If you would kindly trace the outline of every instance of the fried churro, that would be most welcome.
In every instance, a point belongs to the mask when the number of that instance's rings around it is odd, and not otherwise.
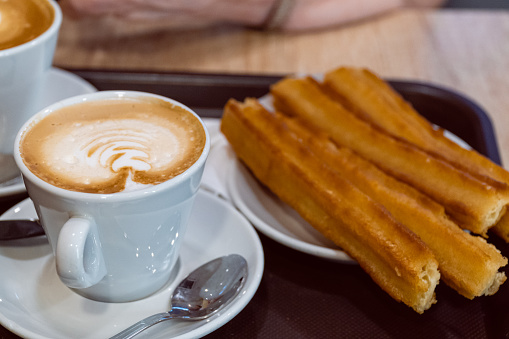
[[[385,207],[396,219],[420,237],[433,252],[438,261],[442,280],[459,293],[469,299],[484,295],[491,295],[497,292],[500,286],[506,279],[505,273],[498,270],[507,264],[507,260],[494,245],[487,243],[486,240],[463,231],[446,215],[443,206],[411,187],[386,174],[371,163],[362,158],[347,148],[339,148],[323,134],[313,132],[304,126],[297,120],[281,115],[276,115],[279,122],[287,126],[286,133],[293,133],[295,138],[307,146],[317,157],[321,161],[328,165],[368,196]]]
[[[440,276],[437,267],[437,262],[431,251],[420,238],[399,222],[380,204],[370,198],[326,164],[320,161],[310,149],[296,138],[274,115],[267,111],[255,100],[247,99],[244,104],[231,99],[225,107],[221,125],[221,129],[236,153],[258,179],[318,230],[354,258],[379,286],[396,300],[401,301],[421,313],[436,302],[434,290]]]
[[[444,206],[448,214],[464,228],[481,235],[486,236],[488,229],[498,222],[506,210],[506,206],[509,201],[509,191],[503,187],[491,185],[455,167],[448,162],[400,138],[394,137],[380,128],[361,119],[324,93],[316,81],[308,77],[297,79],[288,78],[280,81],[271,87],[271,91],[276,109],[288,115],[297,117],[313,128],[323,131],[337,144],[351,149],[389,174],[419,190]]]
[[[443,130],[436,128],[422,116],[407,102],[386,82],[373,73],[366,69],[342,67],[324,74],[323,87],[337,100],[360,118],[378,126],[393,135],[404,139],[437,156],[444,158],[454,166],[483,182],[496,187],[507,187],[509,183],[509,172],[474,150],[465,149],[449,139],[443,134]],[[493,228],[494,232],[509,243],[509,214],[505,214]]]

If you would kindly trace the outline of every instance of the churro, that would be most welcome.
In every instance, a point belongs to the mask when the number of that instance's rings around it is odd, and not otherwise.
[[[488,229],[498,222],[506,210],[506,206],[509,201],[509,191],[503,187],[490,185],[467,173],[411,143],[391,135],[380,128],[359,118],[326,94],[315,80],[308,77],[297,79],[288,78],[280,81],[271,87],[275,108],[288,115],[297,117],[313,128],[323,131],[337,144],[351,149],[389,174],[419,190],[444,206],[449,215],[464,228],[481,235],[486,236]]]
[[[407,140],[425,150],[445,159],[459,169],[492,186],[505,187],[509,184],[509,172],[474,150],[465,149],[449,139],[444,135],[442,129],[436,128],[423,117],[386,82],[367,69],[341,67],[325,74],[323,84],[333,98],[337,100],[360,118],[376,125],[393,135]],[[509,214],[505,214],[493,228],[494,232],[509,243]]]
[[[288,132],[285,125],[279,123],[274,115],[267,111],[255,100],[247,99],[244,104],[231,99],[225,107],[221,125],[221,129],[239,158],[244,162],[256,177],[282,200],[295,209],[305,219],[324,235],[333,241],[358,262],[377,284],[396,300],[401,301],[421,313],[436,302],[434,290],[440,276],[435,257],[421,239],[396,220],[382,205],[376,202],[354,186],[326,164],[320,161],[310,149]]]
[[[371,198],[384,206],[393,216],[421,238],[433,252],[438,261],[442,280],[462,295],[470,299],[484,295],[491,295],[498,291],[499,287],[506,279],[505,273],[498,270],[507,264],[507,260],[494,245],[487,243],[486,240],[463,231],[447,217],[443,207],[420,192],[400,181],[386,174],[371,163],[345,148],[339,148],[328,139],[326,135],[312,132],[296,120],[278,114],[278,121],[288,127],[283,133],[293,133],[295,138],[309,147],[319,160],[332,168]]]

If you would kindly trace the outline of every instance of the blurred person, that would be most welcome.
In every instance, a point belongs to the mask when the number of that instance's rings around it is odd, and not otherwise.
[[[120,33],[130,33],[172,29],[196,29],[222,24],[252,27],[266,30],[299,31],[322,29],[376,16],[390,11],[406,7],[435,7],[442,4],[444,0],[61,0],[60,4],[67,15],[76,19],[87,20],[101,20],[109,23],[109,27]]]

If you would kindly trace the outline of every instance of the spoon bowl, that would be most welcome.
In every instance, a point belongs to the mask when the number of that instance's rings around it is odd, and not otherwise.
[[[140,321],[114,336],[110,339],[125,339],[132,338],[148,328],[161,322],[172,319],[195,320],[201,320],[209,317],[215,314],[229,304],[239,293],[242,289],[247,279],[247,261],[241,256],[236,254],[232,254],[227,256],[217,258],[199,267],[182,280],[173,293],[171,300],[171,308],[168,312],[156,314]]]

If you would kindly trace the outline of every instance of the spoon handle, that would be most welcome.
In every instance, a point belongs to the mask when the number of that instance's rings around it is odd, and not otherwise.
[[[167,313],[161,313],[150,316],[138,322],[119,333],[111,337],[110,339],[128,339],[132,338],[148,328],[163,321],[175,318],[170,313],[166,312]]]
[[[0,241],[3,241],[21,239],[31,237],[44,235],[45,233],[42,227],[37,220],[30,219],[26,219],[20,220],[14,219],[12,220],[0,220]]]

